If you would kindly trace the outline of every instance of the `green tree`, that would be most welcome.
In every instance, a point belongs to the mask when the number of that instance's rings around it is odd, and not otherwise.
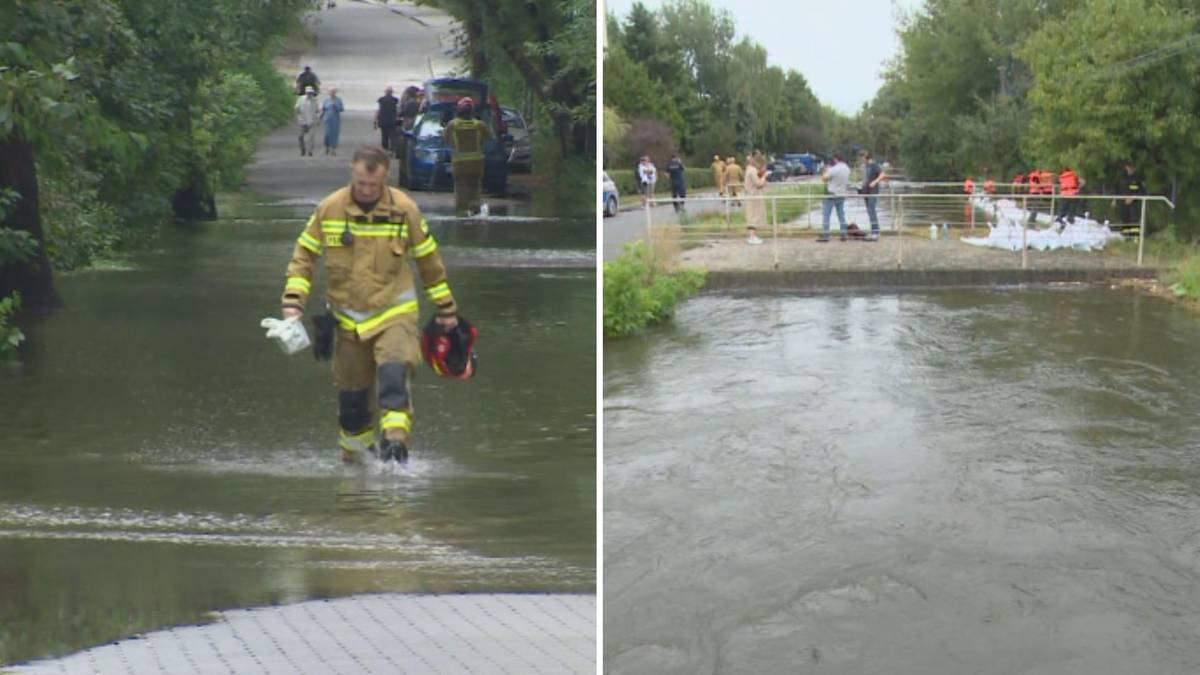
[[[1200,213],[1200,194],[1189,190],[1175,191],[1175,186],[1194,185],[1200,180],[1200,19],[1194,9],[1179,8],[1178,3],[1137,0],[1088,0],[1059,19],[1046,23],[1024,46],[1021,52],[1037,81],[1028,94],[1033,114],[1025,153],[1041,164],[1072,167],[1092,183],[1099,184],[1128,158],[1143,168],[1151,193],[1174,195],[1178,203],[1177,222],[1183,225],[1183,234],[1193,239],[1200,231],[1194,221]]]

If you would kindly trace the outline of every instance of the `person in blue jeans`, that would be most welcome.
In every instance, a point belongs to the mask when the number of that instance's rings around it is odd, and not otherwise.
[[[825,242],[829,240],[829,232],[831,213],[836,207],[839,222],[841,227],[841,241],[847,241],[848,229],[844,208],[845,196],[848,190],[850,174],[849,168],[840,152],[833,155],[834,163],[822,174],[821,179],[825,185],[828,196],[823,200],[823,232],[818,241]]]
[[[857,192],[863,195],[867,212],[871,227],[871,232],[867,240],[874,241],[878,239],[880,232],[880,228],[876,209],[878,198],[872,195],[878,194],[880,184],[888,178],[879,165],[874,161],[870,152],[863,150],[860,154],[863,168],[862,173],[862,184]]]

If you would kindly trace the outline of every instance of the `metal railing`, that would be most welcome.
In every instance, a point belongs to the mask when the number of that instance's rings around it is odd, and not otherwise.
[[[895,236],[897,241],[897,267],[903,267],[903,236],[907,229],[908,209],[917,205],[941,207],[963,204],[966,215],[962,221],[936,219],[946,224],[963,225],[973,231],[976,227],[976,213],[981,207],[971,199],[982,197],[994,200],[1008,199],[1020,204],[1024,214],[1038,215],[1029,207],[1049,202],[1049,214],[1053,222],[1057,202],[1068,200],[1127,200],[1140,202],[1137,266],[1143,266],[1146,222],[1146,205],[1150,202],[1161,202],[1174,209],[1174,203],[1162,195],[1096,195],[1030,194],[1026,192],[986,193],[978,189],[972,194],[901,192],[888,191],[870,195],[849,194],[840,197],[846,202],[876,198],[876,208],[886,199],[892,227],[884,230],[881,223],[880,235]],[[646,237],[650,241],[654,231],[652,206],[677,204],[720,204],[725,217],[723,230],[701,229],[699,225],[680,225],[682,238],[694,241],[728,241],[733,231],[731,217],[734,209],[749,201],[770,202],[770,229],[775,267],[779,264],[779,238],[803,236],[803,231],[814,229],[813,214],[830,195],[826,194],[763,194],[752,196],[725,196],[674,198],[652,198],[645,201]],[[805,202],[803,209],[807,217],[807,227],[796,227],[797,220],[779,223],[778,206],[780,202]],[[1027,227],[1022,227],[1022,270],[1028,267]],[[963,185],[959,183],[922,183],[921,186]],[[1007,187],[1021,184],[1002,184]]]

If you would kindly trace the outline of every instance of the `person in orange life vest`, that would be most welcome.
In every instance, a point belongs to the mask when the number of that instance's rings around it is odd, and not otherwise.
[[[1031,197],[1041,196],[1042,192],[1042,187],[1040,177],[1040,173],[1035,169],[1027,173],[1028,192]],[[1036,205],[1035,200],[1030,199],[1027,203],[1028,213],[1028,222],[1033,223],[1036,219]]]
[[[1069,167],[1065,167],[1059,177],[1060,194],[1065,198],[1060,201],[1059,213],[1055,221],[1060,223],[1067,222],[1074,223],[1075,217],[1083,212],[1083,205],[1082,200],[1074,197],[1079,194],[1080,188],[1086,183]]]
[[[1039,172],[1042,191],[1042,194],[1049,195],[1054,193],[1054,181],[1055,177],[1054,173],[1048,170],[1042,170]]]
[[[996,186],[994,181],[990,177],[985,180],[984,186],[984,190],[986,194],[990,195],[994,194],[996,190]]]
[[[964,182],[963,187],[963,192],[967,194],[973,194],[975,186],[975,184],[972,177],[968,176]]]

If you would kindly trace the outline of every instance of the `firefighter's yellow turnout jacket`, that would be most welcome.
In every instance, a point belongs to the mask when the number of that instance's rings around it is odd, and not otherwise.
[[[288,268],[282,303],[284,307],[305,308],[311,291],[317,258],[324,256],[327,275],[327,295],[340,327],[367,340],[402,320],[414,321],[419,306],[409,258],[415,259],[425,293],[441,316],[455,315],[456,307],[437,246],[416,203],[399,189],[388,187],[372,210],[367,214],[353,201],[351,186],[334,192],[321,202],[298,238]]]

